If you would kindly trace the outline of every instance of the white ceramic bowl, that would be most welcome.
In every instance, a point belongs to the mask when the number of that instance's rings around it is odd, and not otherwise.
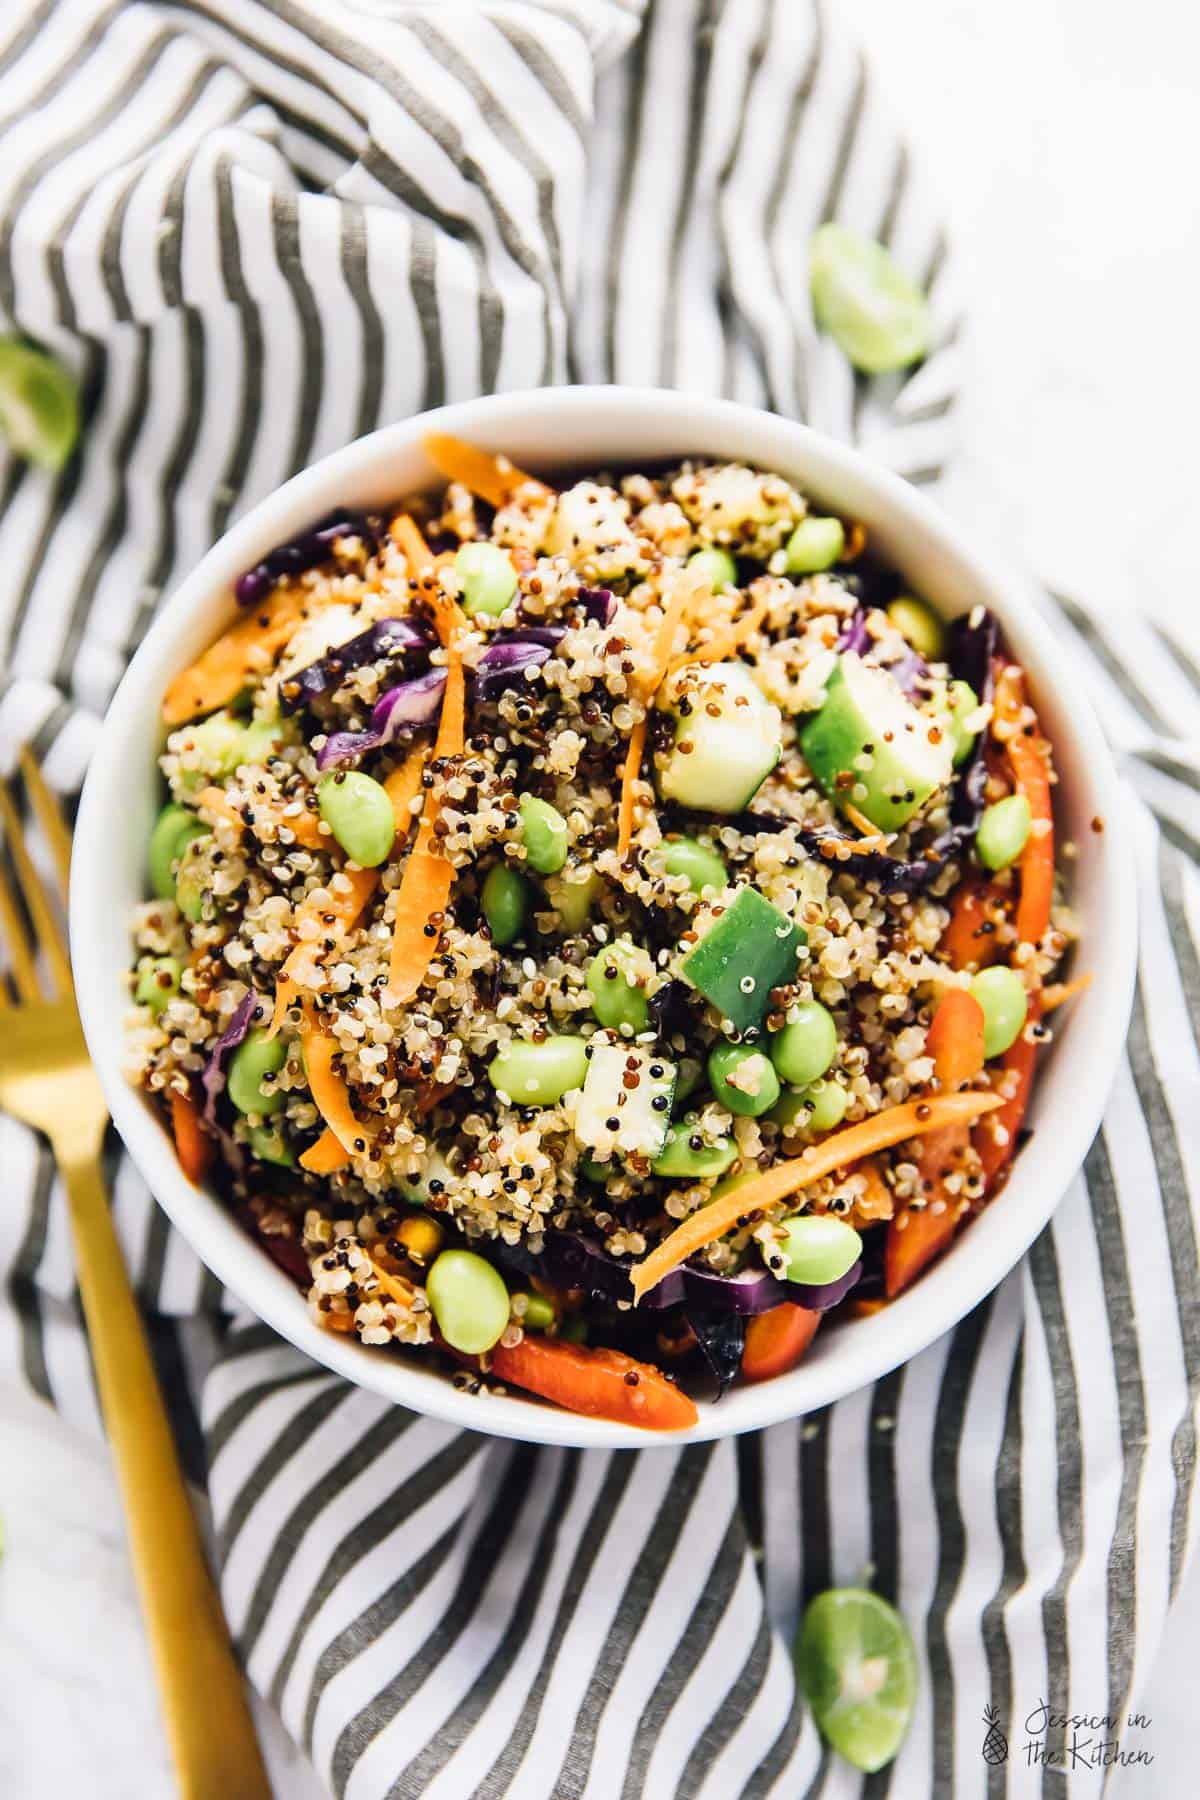
[[[1056,803],[1063,833],[1080,847],[1071,878],[1084,938],[1082,960],[1099,978],[1073,1006],[1039,1074],[1031,1118],[1034,1130],[1003,1193],[911,1291],[878,1315],[819,1334],[803,1364],[787,1376],[730,1392],[718,1406],[703,1406],[693,1439],[716,1438],[790,1418],[843,1397],[915,1354],[960,1320],[1000,1281],[1046,1223],[1094,1136],[1125,1036],[1135,960],[1134,890],[1114,766],[1077,681],[1064,678],[1064,653],[1019,590],[963,541],[927,498],[862,456],[790,421],[732,404],[668,391],[579,387],[510,394],[462,403],[379,431],[326,458],[262,502],[214,547],[164,607],[116,693],[91,766],[76,828],[70,917],[72,949],[84,1028],[118,1130],[155,1195],[207,1265],[252,1310],[316,1361],[398,1403],[481,1432],[564,1445],[645,1447],[658,1441],[650,1434],[510,1396],[465,1396],[434,1370],[319,1330],[299,1293],[215,1199],[183,1176],[164,1126],[120,1073],[131,911],[144,894],[146,841],[158,803],[159,702],[168,679],[207,645],[236,612],[230,585],[237,574],[336,505],[369,509],[437,482],[421,441],[430,428],[455,433],[539,471],[705,453],[779,470],[828,509],[864,520],[874,545],[949,616],[982,601],[993,608],[1028,674],[1061,774]],[[1090,829],[1097,815],[1110,825],[1102,835]]]

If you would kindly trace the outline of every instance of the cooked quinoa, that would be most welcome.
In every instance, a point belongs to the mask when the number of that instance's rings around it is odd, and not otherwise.
[[[823,517],[779,474],[695,460],[666,471],[598,474],[552,489],[492,458],[495,505],[454,479],[441,494],[408,499],[397,521],[348,514],[267,558],[239,584],[242,622],[169,691],[155,897],[137,909],[127,1070],[166,1109],[173,1095],[215,1152],[213,1177],[236,1214],[303,1287],[318,1323],[373,1343],[464,1348],[430,1271],[448,1250],[476,1251],[505,1278],[492,1344],[513,1353],[532,1329],[665,1361],[685,1384],[702,1351],[723,1387],[741,1346],[710,1356],[702,1286],[667,1307],[634,1306],[627,1271],[717,1195],[857,1123],[942,1090],[929,1024],[948,992],[976,993],[996,1037],[985,964],[1001,1003],[1024,989],[1016,1045],[1043,1042],[1042,997],[1075,933],[1058,890],[1035,943],[1017,941],[1033,846],[1054,844],[1044,807],[1026,819],[1013,734],[1042,743],[1015,669],[1016,710],[998,711],[992,678],[1010,664],[982,610],[948,631],[872,553],[859,526]],[[960,1085],[1012,1103],[943,1143],[936,1168],[915,1136],[752,1211],[688,1257],[689,1271],[805,1281],[791,1225],[830,1214],[860,1233],[859,1279],[842,1312],[883,1302],[888,1251],[921,1211],[965,1219],[1002,1181],[1028,1083],[1010,1046],[980,1062]],[[700,952],[747,889],[763,903],[738,939],[735,998],[719,1004]],[[879,705],[882,738],[912,733],[912,784],[883,775],[885,747],[856,741],[832,775],[844,726]],[[981,867],[981,815],[1011,799],[1019,853],[998,867]],[[416,859],[440,866],[445,904],[404,925],[423,892]],[[327,1120],[308,1073],[317,1052],[350,1113]],[[977,895],[969,954],[951,955],[946,939],[965,891]],[[369,873],[358,862],[361,792],[385,847]],[[462,748],[440,749],[457,681],[466,700]],[[788,1081],[825,1032],[829,1056],[811,1081]],[[582,1243],[598,1275],[555,1279],[567,1244],[579,1269]],[[396,989],[397,934],[418,977],[412,993]],[[983,675],[964,692],[955,646]]]

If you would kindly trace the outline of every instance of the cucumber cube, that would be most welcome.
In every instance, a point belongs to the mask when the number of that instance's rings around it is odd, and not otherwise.
[[[642,1156],[650,1161],[659,1155],[666,1141],[676,1080],[676,1066],[656,1052],[636,1047],[627,1042],[607,1042],[599,1035],[591,1040],[588,1070],[576,1109],[574,1128],[576,1139],[602,1162],[616,1156]]]
[[[720,1012],[740,1032],[758,1031],[769,1010],[771,990],[794,981],[799,951],[807,935],[754,888],[743,887],[681,963],[681,976]]]

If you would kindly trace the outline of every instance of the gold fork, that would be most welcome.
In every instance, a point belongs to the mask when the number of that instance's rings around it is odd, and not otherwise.
[[[34,931],[30,945],[13,891],[0,865],[0,940],[5,941],[18,1003],[11,1004],[0,976],[0,1106],[48,1138],[64,1182],[97,1383],[127,1514],[130,1544],[180,1793],[189,1800],[270,1800],[270,1791],[240,1674],[186,1492],[165,1409],[104,1191],[100,1158],[108,1111],[86,1048],[75,1002],[67,951],[49,899],[27,851],[14,796],[0,780],[0,820]],[[67,828],[32,756],[20,757],[26,788],[65,889],[71,848]],[[40,945],[50,976],[50,994],[43,993],[34,951]]]

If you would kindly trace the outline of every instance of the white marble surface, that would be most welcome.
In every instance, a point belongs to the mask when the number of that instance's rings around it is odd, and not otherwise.
[[[878,68],[943,189],[963,254],[973,318],[963,456],[948,499],[981,536],[1116,606],[1138,601],[1167,614],[1198,642],[1191,515],[1200,384],[1194,319],[1200,282],[1200,217],[1192,197],[1200,144],[1195,72],[1200,63],[1200,10],[1172,0],[1011,0],[988,6],[969,0],[841,0],[873,41]],[[0,1574],[0,1794],[15,1800],[163,1800],[172,1793],[108,1459],[22,1395],[0,1391],[0,1508],[8,1544]],[[1143,1704],[1153,1721],[1154,1772],[1132,1771],[1120,1799],[1194,1791],[1193,1769],[1183,1766],[1195,1731],[1190,1676],[1200,1644],[1200,1574],[1194,1572]],[[275,1729],[269,1739],[278,1795],[309,1800],[321,1791]]]

